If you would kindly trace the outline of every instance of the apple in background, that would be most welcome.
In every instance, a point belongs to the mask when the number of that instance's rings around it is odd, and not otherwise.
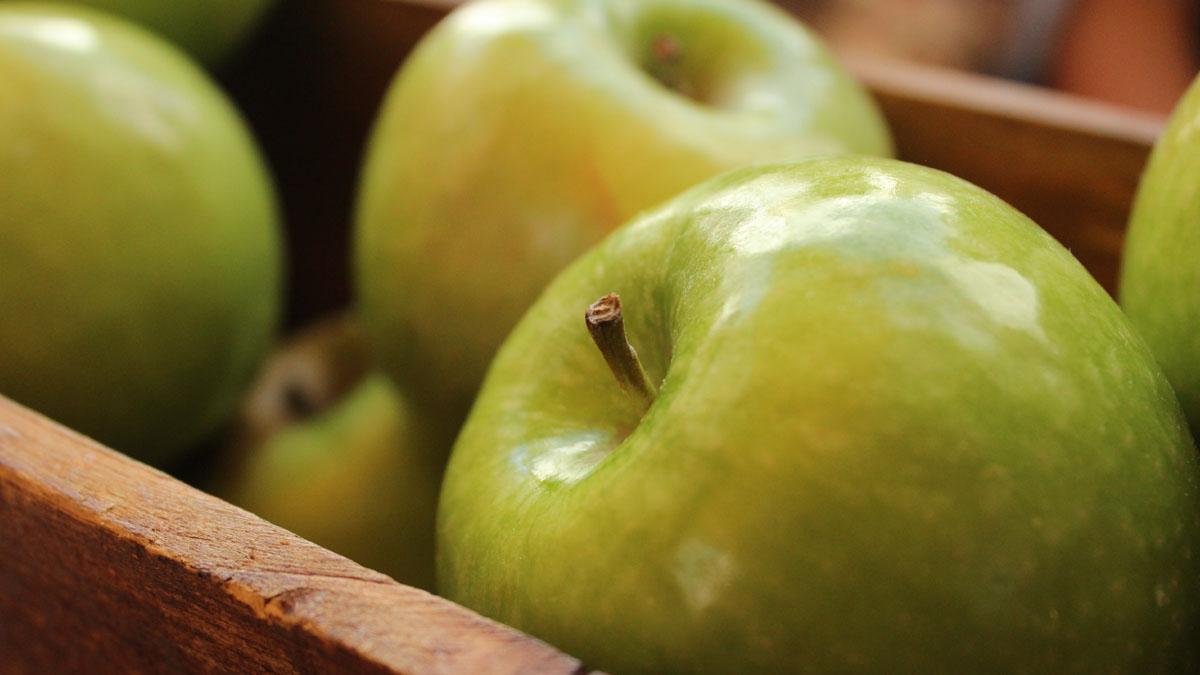
[[[752,162],[833,152],[891,153],[891,142],[884,123],[868,94],[841,69],[813,35],[777,8],[752,0],[480,0],[456,9],[421,42],[394,81],[371,136],[356,213],[356,285],[369,339],[385,370],[418,398],[459,420],[464,415],[500,342],[555,273],[628,217],[718,172]]]
[[[1141,181],[1134,205],[1127,238],[1119,295],[1121,304],[1133,324],[1146,339],[1177,393],[1194,432],[1200,432],[1200,79],[1196,79],[1177,107],[1165,132],[1156,145]]]
[[[275,0],[65,0],[71,4],[85,5],[121,16],[160,34],[208,65],[217,65],[227,59],[245,40],[270,8],[275,4]],[[0,5],[6,4],[9,0],[3,0]]]
[[[433,589],[434,523],[441,469],[426,446],[447,441],[428,437],[427,430],[386,376],[369,370],[360,331],[350,319],[338,319],[312,328],[271,359],[242,409],[229,465],[211,488],[213,493],[305,538],[412,586]]]
[[[274,195],[266,170],[246,127],[227,99],[181,51],[138,28],[87,9],[0,3],[0,318],[0,392],[137,458],[162,465],[225,423],[271,342],[281,298],[281,246]]]
[[[940,172],[891,160],[834,158],[745,169],[715,179],[628,224],[558,277],[525,316],[498,354],[450,459],[438,513],[439,590],[451,599],[548,641],[596,668],[619,672],[1190,672],[1200,665],[1200,462],[1169,384],[1113,301],[1067,251],[1026,217],[976,186]],[[622,310],[611,300],[583,310],[609,292],[619,293]]]

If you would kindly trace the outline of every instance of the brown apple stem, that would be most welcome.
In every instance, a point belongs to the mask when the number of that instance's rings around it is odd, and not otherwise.
[[[654,400],[656,392],[649,380],[633,346],[628,341],[624,327],[620,297],[615,293],[611,293],[600,298],[589,306],[585,314],[587,328],[593,340],[600,351],[622,390],[638,404],[644,412]]]

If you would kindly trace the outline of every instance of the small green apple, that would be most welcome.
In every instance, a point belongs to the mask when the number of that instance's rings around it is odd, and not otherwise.
[[[441,464],[431,460],[429,430],[385,375],[368,371],[360,333],[353,322],[341,319],[310,330],[289,347],[271,359],[241,411],[231,462],[212,489],[215,494],[295,533],[409,585],[433,589],[434,528]]]
[[[943,173],[886,159],[835,158],[739,170],[700,186],[624,227],[557,277],[505,342],[453,451],[438,512],[439,590],[451,598],[613,672],[1185,672],[1200,665],[1200,462],[1171,389],[1149,352],[1113,302],[1071,255],[1027,218],[983,190]],[[610,290],[620,294],[634,360],[620,331],[601,340],[632,397],[619,388],[585,328],[583,309]]]
[[[834,61],[814,36],[777,8],[752,0],[481,0],[458,8],[426,37],[395,79],[373,132],[359,194],[356,230],[356,272],[359,297],[370,340],[386,371],[441,409],[464,415],[498,346],[531,302],[561,268],[629,217],[707,177],[752,162],[834,152],[891,153],[890,136],[872,100]]]
[[[1177,393],[1194,431],[1200,433],[1200,79],[1197,79],[1176,109],[1165,133],[1156,145],[1138,190],[1128,232],[1119,296],[1122,306],[1133,324],[1147,341]]]
[[[209,79],[180,51],[138,28],[85,9],[4,3],[0,8],[0,346],[0,392],[121,450],[156,464],[168,461],[225,422],[269,345],[280,303],[281,250],[273,192],[260,156],[236,111]]]
[[[157,32],[206,64],[215,65],[227,59],[241,44],[252,31],[270,7],[275,4],[275,0],[65,0],[71,4],[85,5],[123,17]],[[7,4],[8,0],[0,0],[0,5]]]

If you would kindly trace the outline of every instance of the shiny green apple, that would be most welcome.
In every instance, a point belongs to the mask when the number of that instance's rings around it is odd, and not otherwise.
[[[1121,304],[1133,324],[1148,342],[1177,393],[1194,431],[1200,432],[1200,82],[1198,78],[1175,110],[1165,133],[1156,145],[1138,190],[1128,232],[1119,296]]]
[[[370,338],[385,369],[424,400],[461,417],[466,411],[499,344],[549,280],[569,262],[631,216],[707,177],[751,162],[835,152],[891,153],[889,134],[869,95],[849,78],[811,34],[778,9],[754,0],[484,0],[469,3],[446,18],[419,46],[394,81],[373,132],[359,195],[356,231],[356,287]]]
[[[439,509],[439,590],[449,598],[555,644],[594,667],[617,672],[1189,672],[1200,664],[1200,462],[1169,384],[1113,301],[1066,250],[1027,218],[978,187],[936,171],[888,159],[835,158],[738,170],[702,185],[623,227],[559,276],[520,322],[497,356],[450,460]],[[585,328],[584,308],[609,291],[620,295],[628,338],[648,375],[649,407],[620,389]]]
[[[65,0],[71,4],[88,6],[123,17],[159,33],[203,62],[212,65],[218,64],[228,58],[251,33],[268,9],[275,5],[275,0]],[[9,0],[0,0],[0,5],[8,4]]]
[[[271,341],[280,302],[281,248],[273,190],[260,157],[240,117],[214,84],[177,49],[136,27],[91,11],[51,5],[0,4],[0,317],[0,392],[114,447],[156,464],[166,462],[225,422]]]
[[[357,323],[345,319],[322,324],[309,330],[270,360],[239,413],[236,436],[227,467],[211,488],[213,493],[305,538],[410,585],[432,589],[434,574],[434,521],[442,467],[426,448],[435,441],[405,398],[382,373],[370,372]]]

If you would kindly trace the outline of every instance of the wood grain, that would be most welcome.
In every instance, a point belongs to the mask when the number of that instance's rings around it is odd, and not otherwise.
[[[0,671],[11,673],[80,672],[180,672],[583,673],[580,663],[533,639],[425,592],[405,587],[91,441],[0,396]]]

